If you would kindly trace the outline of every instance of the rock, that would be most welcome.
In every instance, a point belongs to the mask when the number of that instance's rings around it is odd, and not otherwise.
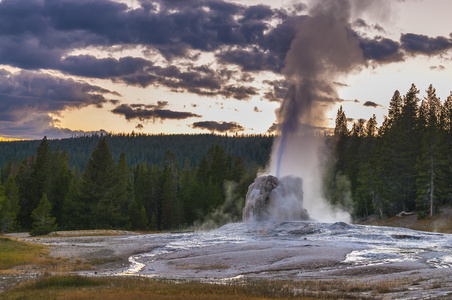
[[[303,207],[303,203],[302,178],[293,176],[287,176],[280,179],[270,175],[258,177],[249,187],[246,197],[246,204],[243,210],[242,217],[244,221],[254,220],[257,221],[262,221],[270,219],[285,220],[309,220],[309,213]]]

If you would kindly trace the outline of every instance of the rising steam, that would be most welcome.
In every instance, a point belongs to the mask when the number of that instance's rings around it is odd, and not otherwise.
[[[316,135],[315,128],[327,125],[325,114],[328,107],[339,98],[334,83],[354,70],[359,70],[364,64],[363,52],[360,47],[358,37],[351,27],[352,12],[361,13],[369,7],[375,5],[375,1],[326,0],[314,2],[308,17],[301,20],[296,28],[296,35],[287,54],[285,67],[283,73],[290,84],[288,91],[277,115],[279,126],[279,133],[274,142],[268,174],[274,174],[278,178],[290,175],[300,176],[303,180],[304,206],[313,218],[325,221],[349,221],[349,214],[341,211],[331,209],[322,197],[322,166],[323,140]]]

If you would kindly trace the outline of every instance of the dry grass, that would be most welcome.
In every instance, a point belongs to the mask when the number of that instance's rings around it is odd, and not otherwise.
[[[47,256],[48,252],[44,246],[23,242],[15,240],[10,238],[6,238],[2,237],[0,240],[0,270],[4,270],[9,269],[16,266],[28,264],[43,264],[48,262]]]
[[[48,237],[48,236],[55,237],[77,237],[98,236],[115,236],[130,235],[134,233],[134,232],[118,230],[105,230],[99,229],[97,230],[87,230],[65,231],[57,231],[53,232],[47,236],[43,236],[41,237]],[[135,233],[138,234],[140,233]]]
[[[181,299],[185,300],[198,299],[372,299],[378,296],[385,296],[390,293],[404,291],[401,287],[407,282],[379,282],[367,283],[351,282],[343,280],[315,280],[295,282],[291,281],[261,280],[247,280],[231,282],[222,285],[182,281],[167,281],[136,277],[120,278],[116,277],[102,278],[90,278],[78,276],[65,275],[44,278],[22,284],[15,288],[0,295],[0,299],[145,299]]]
[[[441,208],[441,213],[432,217],[428,217],[423,219],[418,219],[416,214],[408,216],[397,217],[397,216],[392,217],[385,219],[377,219],[361,222],[361,224],[382,226],[399,227],[406,228],[423,231],[434,232],[448,233],[452,233],[452,208],[448,207]]]

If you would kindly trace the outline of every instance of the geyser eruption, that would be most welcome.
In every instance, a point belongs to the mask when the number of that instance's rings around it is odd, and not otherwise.
[[[334,83],[340,81],[341,77],[364,65],[364,58],[358,37],[351,27],[351,16],[353,12],[358,13],[363,12],[368,6],[373,6],[380,1],[323,0],[325,1],[314,1],[308,17],[300,19],[296,27],[296,33],[286,57],[285,67],[282,71],[290,85],[287,93],[277,115],[279,127],[279,133],[274,143],[269,167],[265,174],[276,174],[271,180],[267,177],[259,177],[251,187],[257,190],[248,194],[243,216],[245,220],[251,215],[258,215],[261,219],[260,207],[258,212],[248,213],[252,206],[256,210],[256,194],[262,193],[262,179],[270,185],[275,180],[283,181],[284,177],[289,175],[302,178],[304,183],[305,206],[312,216],[323,221],[349,221],[348,213],[339,212],[330,208],[322,196],[322,161],[321,156],[323,143],[318,133],[328,124],[324,113],[330,105],[339,99]],[[275,210],[274,203],[284,201],[266,200],[262,202],[270,206],[263,212]],[[299,208],[297,202],[291,209],[295,211]],[[263,213],[262,218],[267,214]]]

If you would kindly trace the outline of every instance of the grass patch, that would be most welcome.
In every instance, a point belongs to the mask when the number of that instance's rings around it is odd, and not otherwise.
[[[68,276],[57,276],[44,278],[23,284],[0,295],[0,299],[117,299],[165,299],[169,300],[180,299],[184,300],[199,299],[280,299],[371,299],[375,296],[400,291],[400,282],[383,282],[363,283],[341,280],[310,280],[297,282],[293,281],[263,280],[246,280],[234,281],[223,284],[210,284],[197,282],[179,281],[168,281],[137,277],[114,277],[94,278],[66,275]]]
[[[93,236],[116,236],[129,235],[133,233],[131,232],[119,230],[108,230],[98,229],[96,230],[86,230],[64,231],[56,231],[48,235],[48,236],[55,237],[81,237],[88,236],[86,237]]]
[[[48,253],[48,251],[45,246],[39,245],[23,242],[8,238],[2,237],[0,240],[0,270],[5,270],[19,265],[30,264],[38,264],[42,263],[46,260],[45,257]]]
[[[77,276],[56,276],[44,278],[30,283],[27,285],[26,289],[31,290],[65,289],[76,288],[92,287],[99,286],[105,284],[100,280],[87,277]]]

